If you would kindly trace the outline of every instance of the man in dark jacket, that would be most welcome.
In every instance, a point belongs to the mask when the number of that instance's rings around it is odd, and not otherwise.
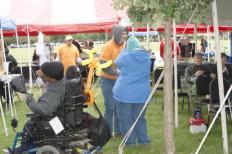
[[[35,113],[41,115],[50,115],[55,112],[61,103],[63,99],[64,93],[64,81],[63,79],[64,69],[63,65],[59,62],[47,62],[43,64],[41,68],[42,69],[37,72],[37,75],[43,78],[47,83],[47,87],[46,87],[44,92],[40,98],[39,98],[38,102],[34,100],[34,99],[31,95],[27,95],[27,97],[26,102],[29,108]]]
[[[4,46],[5,50],[6,62],[9,62],[9,70],[8,70],[10,74],[16,73],[15,72],[16,68],[18,64],[17,61],[14,56],[13,56],[9,53],[9,49],[6,44],[5,42]]]
[[[195,63],[188,66],[185,70],[185,77],[188,78],[194,77],[198,78],[200,76],[205,75],[209,75],[210,73],[209,74],[209,69],[206,64],[205,66],[203,63],[203,54],[201,53],[196,53],[194,59],[194,61]]]

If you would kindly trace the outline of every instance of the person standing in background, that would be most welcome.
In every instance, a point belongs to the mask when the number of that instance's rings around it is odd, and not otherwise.
[[[8,47],[6,43],[4,43],[5,54],[6,62],[9,62],[9,65],[8,70],[9,74],[14,74],[16,70],[16,68],[18,64],[18,63],[14,56],[10,54],[9,48]]]
[[[46,42],[44,42],[44,37],[42,33],[40,32],[39,31],[38,40],[38,41],[36,45],[36,53],[39,57],[39,65],[42,66],[42,64],[46,62],[50,62],[50,58],[51,48],[50,44]]]
[[[58,61],[62,61],[61,62],[64,66],[64,72],[66,75],[66,71],[69,66],[76,65],[81,62],[81,60],[79,52],[76,46],[74,45],[73,44],[73,37],[69,35],[65,37],[65,44],[61,45],[58,50],[57,59]]]
[[[208,47],[208,45],[207,41],[203,38],[201,40],[201,45],[200,43],[201,47],[200,52],[204,52],[203,53],[205,52],[207,47]]]
[[[126,27],[116,25],[112,27],[112,30],[113,38],[104,45],[100,58],[100,63],[104,63],[112,59],[113,63],[110,67],[103,69],[101,75],[100,80],[100,84],[102,92],[104,99],[104,104],[105,108],[104,117],[112,133],[116,133],[114,134],[119,135],[121,134],[120,132],[118,120],[118,116],[116,112],[116,107],[115,103],[116,103],[115,99],[113,97],[112,90],[113,88],[118,75],[116,66],[115,66],[114,62],[124,47],[124,44],[127,38],[127,36],[128,32]]]

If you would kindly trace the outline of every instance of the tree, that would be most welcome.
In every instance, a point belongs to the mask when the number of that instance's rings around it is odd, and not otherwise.
[[[172,57],[171,44],[172,24],[173,18],[180,20],[184,19],[189,18],[193,11],[193,10],[197,9],[195,14],[200,14],[202,10],[208,7],[211,0],[114,0],[115,7],[121,9],[127,9],[128,15],[133,22],[135,24],[144,26],[145,23],[152,23],[154,24],[157,19],[162,21],[160,22],[164,24],[165,29],[164,33],[165,37],[165,45],[164,68],[164,96],[163,94],[164,100],[164,131],[165,153],[170,154],[175,153],[175,148],[173,130],[173,116],[172,107],[173,93],[172,86],[173,72],[172,65],[173,67]]]

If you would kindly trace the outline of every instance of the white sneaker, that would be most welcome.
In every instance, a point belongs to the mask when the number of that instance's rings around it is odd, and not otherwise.
[[[3,149],[4,154],[10,154],[9,150],[7,149]]]

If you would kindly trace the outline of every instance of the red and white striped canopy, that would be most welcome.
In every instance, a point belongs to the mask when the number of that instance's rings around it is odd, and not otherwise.
[[[91,32],[100,32],[109,31],[113,24],[117,24],[119,21],[121,12],[117,11],[113,8],[113,4],[112,0],[0,0],[0,16],[7,17],[14,20],[17,26],[18,34],[21,35],[26,35],[28,24],[30,35],[37,35],[40,31],[47,35],[68,34],[80,33]],[[10,36],[14,33],[7,31],[3,34]]]

